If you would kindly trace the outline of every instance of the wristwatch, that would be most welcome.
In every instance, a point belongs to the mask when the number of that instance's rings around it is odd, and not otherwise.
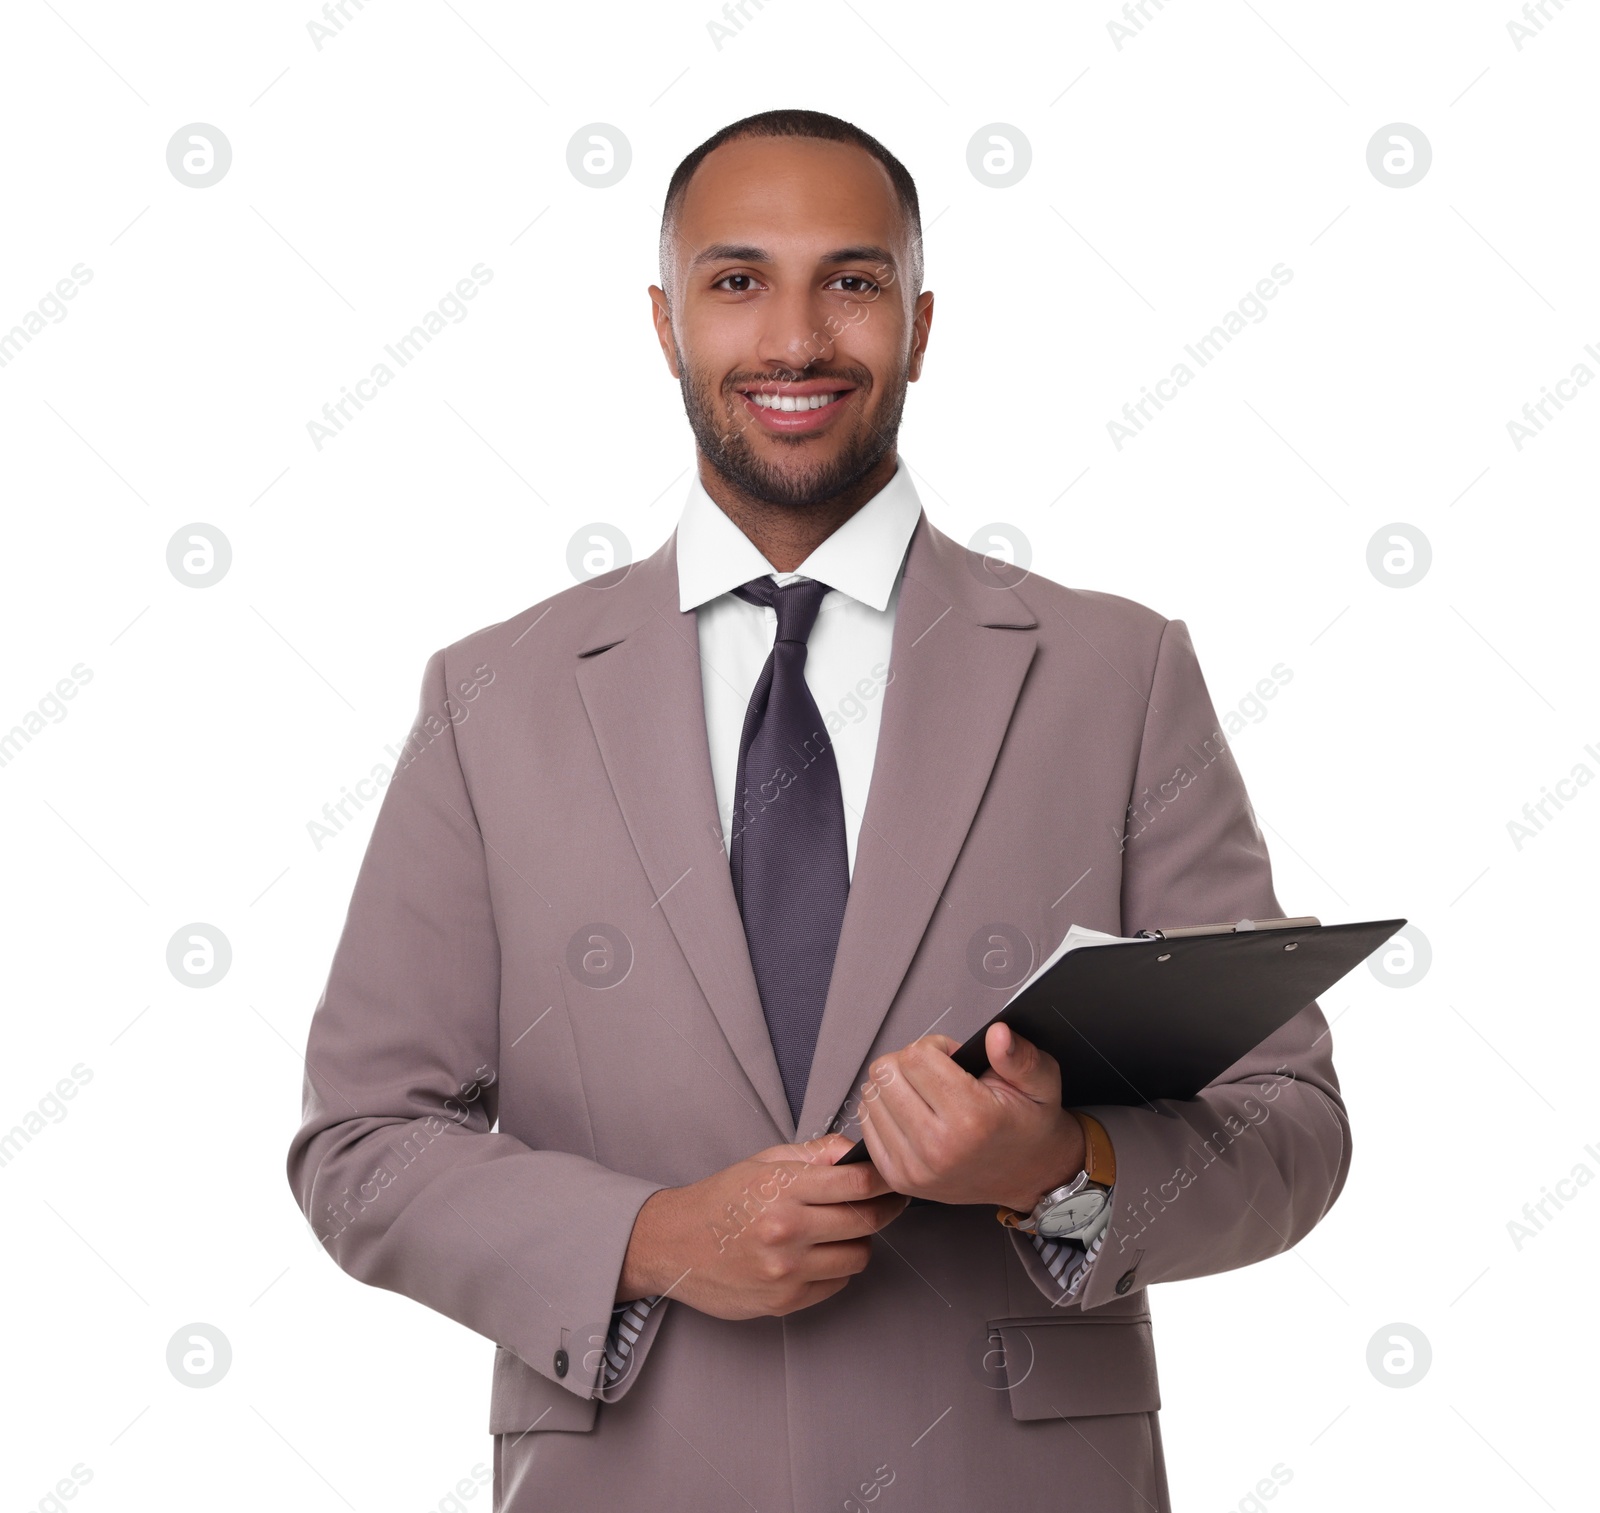
[[[1086,1154],[1084,1169],[1069,1181],[1047,1192],[1027,1215],[1005,1206],[996,1210],[1000,1223],[1051,1240],[1078,1240],[1088,1246],[1110,1222],[1115,1168],[1114,1154],[1106,1131],[1096,1119],[1078,1110],[1070,1110],[1084,1128]]]

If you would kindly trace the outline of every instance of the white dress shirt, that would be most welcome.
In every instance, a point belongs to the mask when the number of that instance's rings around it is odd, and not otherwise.
[[[858,834],[874,767],[884,691],[891,679],[890,653],[904,557],[922,510],[903,457],[889,483],[811,552],[796,571],[780,573],[707,494],[696,473],[676,531],[680,611],[696,610],[709,752],[725,847],[730,842],[738,759],[746,708],[776,638],[776,610],[740,599],[732,589],[767,575],[781,586],[806,577],[829,584],[807,644],[806,681],[833,741],[844,811],[849,867],[853,877]],[[631,1350],[658,1296],[616,1304],[604,1349],[600,1397],[622,1377]],[[1082,1243],[1030,1237],[1066,1302],[1077,1295],[1098,1252],[1105,1230],[1086,1251]]]
[[[677,529],[679,610],[697,610],[703,693],[711,763],[725,846],[730,842],[739,751],[748,703],[775,641],[777,610],[739,598],[732,589],[766,575],[780,586],[810,578],[830,585],[807,643],[805,680],[832,739],[844,809],[849,870],[853,874],[858,834],[872,774],[904,556],[921,511],[920,500],[903,462],[882,490],[814,549],[796,571],[780,573],[710,497],[696,475]]]

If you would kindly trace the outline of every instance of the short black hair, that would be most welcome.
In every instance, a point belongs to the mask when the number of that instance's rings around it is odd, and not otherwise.
[[[922,291],[923,255],[919,200],[914,181],[902,163],[874,137],[852,123],[826,113],[800,109],[780,109],[752,115],[725,126],[689,153],[679,164],[669,183],[662,213],[659,253],[662,286],[671,298],[669,271],[672,265],[672,242],[678,209],[692,177],[706,156],[725,143],[744,138],[795,138],[825,140],[856,146],[872,155],[887,171],[911,233],[912,245],[910,277],[913,294]]]

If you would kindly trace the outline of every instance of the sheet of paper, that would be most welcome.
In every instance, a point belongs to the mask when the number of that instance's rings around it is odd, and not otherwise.
[[[1135,943],[1143,939],[1139,937],[1119,937],[1073,923],[1069,928],[1062,941],[1047,959],[1015,990],[1007,1001],[1007,1006],[1068,952],[1079,947],[1120,943]]]

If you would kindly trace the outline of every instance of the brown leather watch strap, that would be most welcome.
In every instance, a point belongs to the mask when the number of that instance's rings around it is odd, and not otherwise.
[[[1100,1122],[1081,1110],[1070,1110],[1084,1128],[1086,1147],[1084,1170],[1092,1181],[1109,1187],[1115,1183],[1115,1155],[1109,1136]]]
[[[1100,1122],[1081,1110],[1073,1109],[1068,1111],[1076,1118],[1084,1132],[1085,1150],[1083,1170],[1092,1182],[1109,1187],[1113,1185],[1115,1177],[1115,1157],[1110,1138]],[[1031,1221],[1031,1214],[1002,1206],[997,1208],[996,1217],[1001,1224],[1029,1232],[1025,1227]]]

